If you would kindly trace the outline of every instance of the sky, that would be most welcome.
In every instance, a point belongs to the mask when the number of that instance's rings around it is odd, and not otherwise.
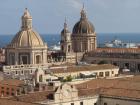
[[[86,12],[89,20],[90,21],[92,22],[95,28],[97,33],[140,33],[140,0],[0,0],[0,34],[2,35],[15,34],[20,30],[21,24],[21,17],[23,14],[25,8],[28,8],[33,18],[33,26],[36,31],[41,34],[59,34],[63,28],[65,17],[67,18],[67,23],[70,31],[72,31],[72,29],[75,23],[79,21],[80,17],[80,12],[84,2]]]

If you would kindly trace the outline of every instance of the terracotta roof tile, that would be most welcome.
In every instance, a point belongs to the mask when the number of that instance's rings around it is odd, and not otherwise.
[[[5,99],[0,99],[0,105],[37,105],[39,104],[35,104],[23,102],[16,101]]]
[[[93,52],[100,52],[104,51],[107,52],[111,52],[115,53],[116,51],[116,53],[120,52],[124,52],[124,53],[128,52],[135,53],[139,53],[140,52],[140,48],[99,48]]]
[[[52,92],[54,91],[44,91],[40,92],[37,92],[31,93],[24,95],[19,96],[10,98],[12,100],[18,101],[17,100],[22,102],[26,102],[30,103],[37,102],[41,101],[48,100],[49,95],[54,93]]]
[[[0,81],[0,84],[8,85],[19,86],[24,84],[24,81],[19,80],[15,79],[8,79]]]
[[[95,93],[97,93],[103,95],[115,96],[131,98],[135,98],[140,99],[140,76],[135,76],[135,77],[120,79],[114,79],[110,80],[104,79],[92,80],[88,82],[86,82],[75,86],[78,88],[78,89],[80,93],[79,96],[83,96],[84,95],[88,96],[88,95],[90,96]]]

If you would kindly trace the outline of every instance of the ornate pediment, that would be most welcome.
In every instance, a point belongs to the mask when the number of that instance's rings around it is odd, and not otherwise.
[[[73,99],[78,98],[78,90],[75,88],[76,87],[70,84],[65,83],[63,84],[57,88],[57,89],[54,95],[55,97],[55,101],[61,101],[59,100],[67,101]]]

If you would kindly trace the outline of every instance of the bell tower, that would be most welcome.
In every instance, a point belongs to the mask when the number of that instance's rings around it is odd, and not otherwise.
[[[70,31],[68,29],[67,23],[65,18],[64,28],[61,33],[61,44],[60,42],[61,46],[61,51],[66,54],[72,52],[72,48],[71,35]]]

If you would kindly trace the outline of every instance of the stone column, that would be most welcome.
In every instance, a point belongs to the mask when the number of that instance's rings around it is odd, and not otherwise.
[[[29,60],[30,64],[33,64],[33,60],[32,57],[33,59],[32,52],[31,50],[30,55],[30,62]]]
[[[30,54],[30,60],[32,61],[31,64],[35,64],[35,57],[34,59],[35,55],[34,57],[34,52],[33,50]]]
[[[83,51],[83,45],[81,40],[80,45],[80,51]]]

